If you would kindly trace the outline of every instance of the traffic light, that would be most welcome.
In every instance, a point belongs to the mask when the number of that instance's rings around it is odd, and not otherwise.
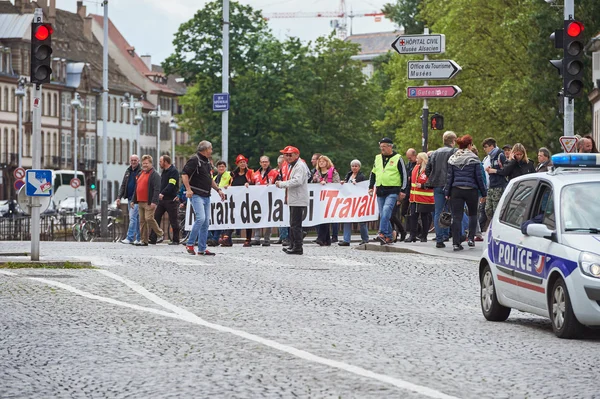
[[[554,43],[555,48],[559,49],[563,49],[563,33],[564,35],[563,29],[558,29],[560,30],[557,30],[551,34],[550,38]],[[550,63],[556,68],[557,68],[559,76],[563,76],[563,61],[564,60],[561,59],[557,60],[550,60]]]
[[[443,115],[436,113],[431,117],[431,129],[434,130],[443,130],[444,128],[444,119]]]
[[[49,83],[52,72],[51,66],[52,54],[51,38],[53,31],[51,24],[45,23],[32,23],[31,52],[31,64],[30,77],[31,83],[38,85]]]
[[[582,96],[584,87],[583,82],[583,63],[584,37],[583,39],[584,26],[581,22],[573,20],[564,20],[563,43],[564,54],[563,65],[563,83],[564,95],[571,98]]]
[[[96,182],[95,178],[93,176],[89,181],[89,189],[92,191],[97,189]]]

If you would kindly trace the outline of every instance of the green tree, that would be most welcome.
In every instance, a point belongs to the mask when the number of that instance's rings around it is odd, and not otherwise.
[[[396,0],[396,3],[388,3],[384,5],[382,10],[386,17],[403,27],[405,34],[422,34],[425,25],[424,20],[422,20],[419,14],[419,9],[422,3],[422,0]]]

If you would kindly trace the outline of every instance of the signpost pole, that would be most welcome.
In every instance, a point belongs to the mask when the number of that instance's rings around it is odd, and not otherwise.
[[[229,93],[229,16],[229,0],[223,0],[223,44],[222,75],[222,93]],[[228,163],[228,110],[225,110],[222,114],[222,150],[221,159]]]
[[[564,96],[564,136],[574,136],[574,99]],[[573,18],[574,20],[574,0],[564,0],[564,19],[567,20]]]
[[[423,107],[422,112],[422,151],[427,153],[428,143],[428,125],[429,115],[428,100],[424,99]],[[429,28],[425,27],[424,30],[424,34],[427,35],[429,34]],[[428,54],[424,54],[424,60],[427,61],[428,59]],[[428,82],[426,79],[424,82],[424,86],[428,86]]]
[[[42,164],[41,161],[41,111],[43,106],[42,99],[42,85],[34,85],[34,98],[32,136],[31,140],[33,148],[32,155],[32,169],[41,169]],[[39,261],[40,249],[40,201],[38,197],[31,197],[31,261]],[[43,10],[40,8],[35,8],[33,23],[43,23]]]
[[[108,81],[108,48],[109,44],[108,39],[108,0],[103,1],[104,10],[103,15],[103,71],[102,78],[103,82],[102,103],[102,109],[103,131],[102,138],[103,142],[102,161],[102,171],[101,198],[101,237],[107,237],[108,233],[108,196],[107,190],[108,180],[107,176],[108,170],[108,159],[107,155],[108,149],[108,96],[109,92]]]

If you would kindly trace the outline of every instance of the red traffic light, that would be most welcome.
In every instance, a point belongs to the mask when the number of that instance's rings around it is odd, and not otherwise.
[[[43,41],[47,39],[53,32],[51,25],[47,24],[43,25],[40,25],[36,30],[34,35],[37,40]]]
[[[567,35],[571,37],[576,37],[580,35],[584,30],[584,26],[581,22],[577,21],[574,21],[569,23],[566,30]]]

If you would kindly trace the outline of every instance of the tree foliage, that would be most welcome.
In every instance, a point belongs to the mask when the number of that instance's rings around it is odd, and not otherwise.
[[[236,10],[236,18],[232,18],[231,45],[232,63],[229,83],[231,102],[229,117],[229,151],[230,159],[241,153],[250,158],[250,166],[258,166],[258,157],[265,154],[274,158],[285,145],[296,145],[304,157],[310,158],[311,153],[320,152],[328,155],[344,172],[352,159],[359,157],[371,157],[377,149],[373,123],[378,114],[380,93],[377,85],[366,81],[360,61],[350,60],[358,51],[357,45],[336,39],[333,35],[318,38],[314,43],[303,44],[299,39],[291,37],[282,42],[274,39],[260,15],[249,7],[232,2],[232,10]],[[175,53],[166,60],[164,66],[166,71],[181,74],[191,85],[181,101],[184,111],[182,124],[195,140],[209,139],[218,153],[221,147],[221,114],[212,111],[212,94],[221,92],[221,33],[215,26],[220,25],[221,1],[210,3],[196,14],[193,19],[183,24],[175,37]]]
[[[558,137],[562,135],[562,117],[558,112],[558,94],[562,81],[548,61],[562,56],[549,39],[551,33],[562,26],[562,8],[550,7],[547,3],[534,0],[508,0],[498,1],[476,0],[426,0],[410,2],[398,0],[394,7],[412,7],[418,20],[427,21],[432,32],[446,34],[446,54],[430,57],[434,59],[454,59],[464,70],[450,82],[442,82],[437,84],[457,84],[463,91],[462,96],[452,100],[429,100],[429,111],[444,113],[446,127],[460,135],[471,134],[479,144],[484,137],[492,136],[502,143],[522,142],[532,154],[542,145],[558,151]],[[402,146],[420,146],[421,114],[422,101],[406,100],[406,86],[422,84],[407,79],[407,61],[417,57],[394,54],[390,63],[384,65],[380,72],[390,77],[391,89],[386,92],[385,117],[375,124],[380,133],[394,131]],[[592,16],[600,14],[600,2],[589,0],[577,1],[576,16],[585,24],[588,39],[600,29],[600,21]],[[590,107],[586,96],[576,100],[576,133],[585,134],[590,132]],[[591,91],[591,61],[586,58],[586,89]],[[430,148],[441,146],[441,137],[435,132],[430,137]]]

